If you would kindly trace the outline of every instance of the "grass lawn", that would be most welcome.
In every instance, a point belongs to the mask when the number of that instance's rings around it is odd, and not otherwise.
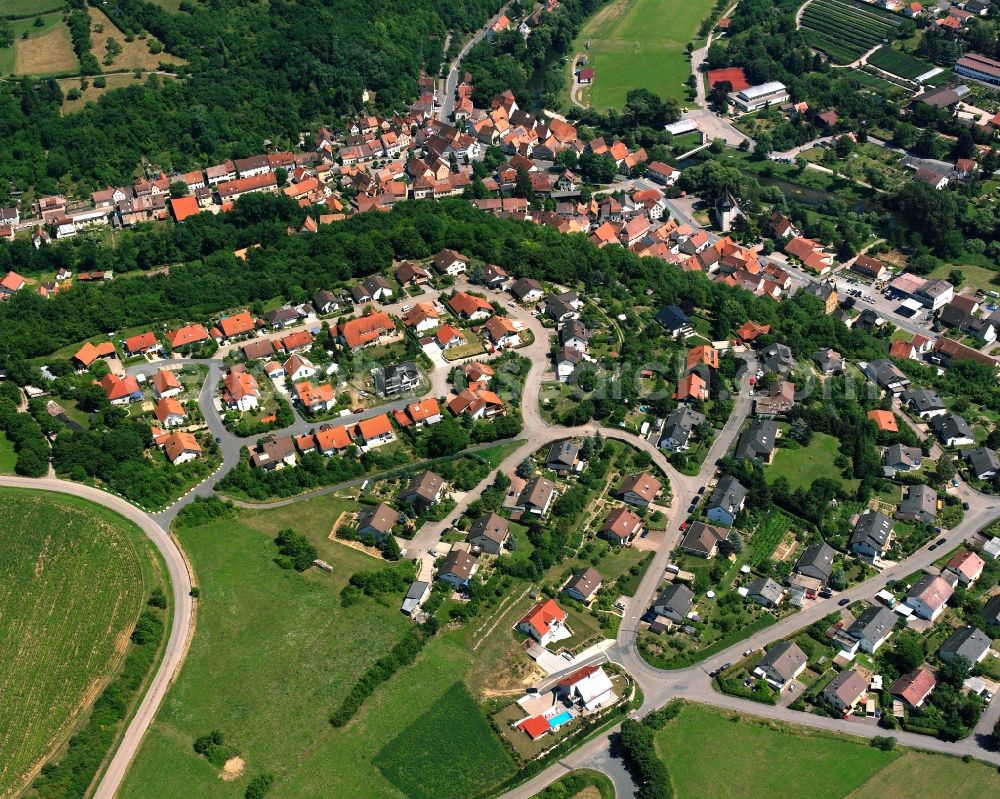
[[[38,491],[1,489],[0,498],[0,640],[0,708],[0,796],[16,795],[25,776],[52,748],[92,702],[121,662],[134,624],[153,585],[158,584],[158,566],[140,529],[108,510],[79,499]]]
[[[955,790],[954,786],[959,785],[962,799],[992,799],[997,795],[998,779],[995,769],[980,762],[965,763],[958,759],[942,755],[919,752],[908,752],[873,776],[857,790],[849,794],[849,799],[920,799],[943,792],[947,793]]]
[[[508,752],[504,749],[463,684],[456,681],[431,709],[406,728],[376,755],[375,763],[391,783],[412,799],[463,799],[510,776],[514,766]],[[453,747],[455,741],[462,741],[463,747]]]
[[[35,17],[9,21],[14,38],[14,42],[8,47],[0,47],[0,74],[14,74],[17,70],[17,52],[24,33],[28,33],[29,39],[23,42],[24,46],[34,45],[37,38],[53,30],[57,24],[61,24],[61,13],[56,13],[39,15],[43,22],[41,26],[35,26]],[[17,0],[12,1],[22,9],[20,13],[32,13],[37,9],[44,12],[46,5],[51,6],[51,1],[29,0],[19,4]],[[12,14],[17,12],[7,10],[8,3],[3,3],[3,12]],[[32,8],[25,8],[30,4]]]
[[[586,54],[596,71],[593,85],[583,93],[590,105],[600,111],[613,107],[621,111],[628,91],[635,88],[647,88],[662,97],[671,96],[683,101],[686,97],[686,80],[691,71],[685,48],[687,42],[694,40],[702,20],[710,14],[713,3],[709,0],[613,0],[585,23],[575,41],[571,54],[573,61],[578,54]]]
[[[364,670],[401,638],[411,622],[399,612],[400,597],[386,597],[384,603],[368,598],[347,609],[340,607],[340,590],[354,571],[378,569],[382,563],[326,537],[336,517],[354,503],[332,495],[327,495],[273,510],[243,511],[236,518],[178,532],[200,586],[198,630],[186,662],[122,787],[121,799],[210,797],[241,798],[252,775],[272,771],[276,780],[268,799],[294,799],[305,796],[385,797],[400,799],[413,795],[409,786],[395,787],[375,763],[377,755],[409,729],[425,729],[436,708],[458,701],[450,696],[458,679],[477,695],[470,678],[478,664],[488,681],[498,653],[509,649],[515,640],[511,626],[530,604],[528,596],[507,606],[502,623],[484,628],[480,647],[470,644],[479,619],[459,629],[441,633],[426,646],[416,662],[393,676],[364,703],[353,722],[338,730],[328,724],[328,716]],[[489,727],[484,720],[435,747],[433,763],[440,782],[458,786],[469,774],[503,778],[512,775],[514,765],[490,754],[493,771],[478,762]],[[280,570],[274,563],[273,534],[288,525],[306,535],[335,570],[330,574],[314,570],[301,574]],[[193,739],[217,728],[247,762],[245,775],[231,783],[218,779],[218,771],[192,750]],[[461,719],[448,716],[449,729]],[[472,793],[489,786],[481,781]]]
[[[8,440],[4,432],[0,432],[0,473],[5,474],[13,474],[16,463],[16,455],[13,443]]]
[[[722,799],[771,796],[808,796],[812,799],[842,799],[899,756],[875,750],[868,745],[798,727],[786,727],[745,717],[738,723],[729,720],[729,715],[699,706],[688,706],[656,736],[657,749],[668,768],[679,799]],[[924,786],[922,782],[911,779],[910,784]]]
[[[1000,272],[986,267],[969,264],[942,264],[934,269],[928,277],[947,279],[950,272],[954,270],[960,271],[964,277],[963,286],[968,286],[985,291],[1000,291]]]
[[[503,460],[525,443],[524,440],[519,439],[509,442],[489,447],[476,451],[475,454],[488,462],[493,469],[497,468]]]
[[[833,463],[839,454],[839,441],[828,434],[816,432],[812,437],[808,446],[795,449],[776,448],[772,464],[766,470],[767,480],[772,483],[779,477],[786,477],[792,490],[801,488],[806,489],[817,479],[823,477],[835,479],[842,482],[846,491],[851,492],[857,488],[858,483],[856,479],[845,480],[841,474],[841,470]]]
[[[92,7],[87,8],[92,24],[93,52],[105,71],[140,68],[146,70],[156,70],[160,63],[183,64],[182,59],[165,52],[155,54],[149,51],[149,43],[156,40],[147,35],[143,38],[135,37],[132,42],[127,41],[125,35],[102,10]],[[113,39],[122,50],[108,66],[104,64],[108,39]],[[103,31],[99,33],[95,32],[98,25],[103,26]]]
[[[62,21],[59,14],[43,18],[47,21],[46,26],[35,28],[32,21],[27,21],[30,26],[28,40],[22,39],[20,32],[16,35],[15,50],[15,70],[18,74],[31,75],[45,75],[78,71],[79,64],[71,42],[69,29]],[[53,20],[52,24],[48,25],[48,20]]]

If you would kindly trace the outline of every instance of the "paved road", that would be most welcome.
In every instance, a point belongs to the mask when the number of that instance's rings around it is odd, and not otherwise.
[[[440,105],[437,114],[438,119],[445,122],[450,121],[455,106],[455,94],[458,86],[461,63],[470,49],[485,37],[489,29],[497,20],[503,14],[507,11],[509,4],[507,4],[480,29],[462,48],[451,64],[447,76],[443,81],[439,94]]]
[[[124,734],[94,794],[94,799],[111,799],[116,792],[156,712],[185,657],[189,637],[193,630],[193,601],[190,595],[191,585],[187,564],[180,548],[159,523],[127,501],[111,494],[82,484],[51,478],[0,477],[0,486],[50,491],[82,498],[104,506],[136,524],[150,540],[160,553],[166,565],[172,589],[172,623],[161,663]]]

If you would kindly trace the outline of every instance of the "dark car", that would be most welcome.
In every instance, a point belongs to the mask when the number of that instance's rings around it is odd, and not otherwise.
[[[962,503],[962,509],[966,511],[970,510],[970,505],[968,501]]]
[[[942,545],[946,543],[946,538],[942,537],[935,542],[937,546],[938,546]]]
[[[847,597],[843,598],[838,602],[838,606],[844,606],[848,605],[850,601]]]
[[[937,543],[933,544],[929,547],[929,551],[934,552],[938,547]]]

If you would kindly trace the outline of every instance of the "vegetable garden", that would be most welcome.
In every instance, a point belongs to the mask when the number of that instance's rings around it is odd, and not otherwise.
[[[911,80],[932,70],[933,66],[926,62],[916,58],[907,53],[887,47],[881,47],[869,57],[868,63],[887,72],[902,78]]]
[[[881,42],[891,38],[900,21],[891,15],[865,4],[848,0],[815,0],[803,11],[802,22],[804,36],[811,46],[826,53],[834,63],[844,64],[851,63]]]

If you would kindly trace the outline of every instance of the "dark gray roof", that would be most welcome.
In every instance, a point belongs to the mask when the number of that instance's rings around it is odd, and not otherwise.
[[[559,340],[562,345],[574,338],[578,338],[585,342],[589,340],[591,335],[582,321],[578,319],[565,321],[561,327],[559,333]]]
[[[991,647],[993,641],[981,630],[975,627],[965,626],[956,630],[941,646],[939,650],[939,657],[943,655],[946,659],[950,657],[964,657],[972,664],[976,663],[984,651]]]
[[[723,475],[718,482],[709,499],[706,509],[720,508],[733,515],[739,510],[746,498],[746,489],[733,475]]]
[[[843,356],[839,353],[832,349],[827,348],[819,350],[812,356],[813,360],[819,367],[822,371],[829,371],[834,368],[842,368],[843,362]]]
[[[957,414],[953,413],[948,413],[943,415],[937,416],[931,419],[930,424],[935,431],[943,440],[959,439],[964,438],[974,438],[973,431],[964,418]]]
[[[417,580],[412,582],[408,590],[405,598],[408,599],[418,600],[422,598],[429,585],[427,582]]]
[[[992,472],[1000,471],[1000,459],[995,451],[984,447],[974,449],[966,450],[961,453],[969,462],[971,468],[977,477]]]
[[[901,395],[902,399],[910,403],[913,408],[919,412],[927,412],[940,409],[944,409],[946,405],[938,394],[932,390],[919,387],[908,390]]]
[[[670,332],[677,332],[686,326],[690,325],[690,320],[680,307],[674,305],[663,308],[656,314],[655,318],[658,323]]]
[[[783,592],[781,585],[768,577],[761,577],[756,579],[748,585],[748,592],[751,597],[756,596],[760,596],[775,605],[780,599]]]
[[[807,570],[822,575],[823,581],[828,580],[832,571],[833,562],[837,551],[824,542],[819,542],[808,547],[804,550],[795,565],[795,571]]]
[[[857,546],[866,545],[877,550],[883,549],[891,534],[893,524],[887,516],[875,511],[868,511],[859,518],[853,530],[850,540],[850,545],[852,549]]]
[[[903,372],[893,363],[886,359],[880,359],[870,362],[864,369],[865,374],[883,388],[889,388],[890,386],[909,385],[909,380]]]
[[[747,430],[742,433],[737,443],[735,453],[736,457],[741,459],[768,458],[773,450],[779,430],[778,424],[772,420],[755,420]]]
[[[681,583],[672,583],[662,590],[654,605],[659,606],[667,606],[679,615],[684,616],[692,606],[694,594],[689,587]]]
[[[794,357],[791,350],[786,344],[776,343],[767,347],[762,354],[762,364],[765,371],[774,372],[779,374],[786,375],[794,369]]]
[[[580,450],[580,446],[569,440],[564,440],[553,443],[548,451],[547,460],[547,465],[552,465],[565,466],[568,468],[572,468],[578,458]]]
[[[922,450],[918,447],[911,447],[896,443],[888,447],[886,451],[886,462],[889,466],[900,465],[905,465],[908,469],[912,462],[920,463],[922,459]]]
[[[937,503],[938,499],[937,492],[929,486],[922,484],[915,484],[910,486],[898,509],[898,514],[910,514],[915,515],[928,514],[933,517],[937,512]]]
[[[990,599],[985,605],[983,610],[983,614],[987,624],[994,625],[1000,625],[1000,593]]]
[[[862,640],[878,641],[884,638],[887,633],[892,630],[895,625],[897,617],[892,611],[887,608],[873,605],[858,616],[848,629],[848,634],[857,639]]]

